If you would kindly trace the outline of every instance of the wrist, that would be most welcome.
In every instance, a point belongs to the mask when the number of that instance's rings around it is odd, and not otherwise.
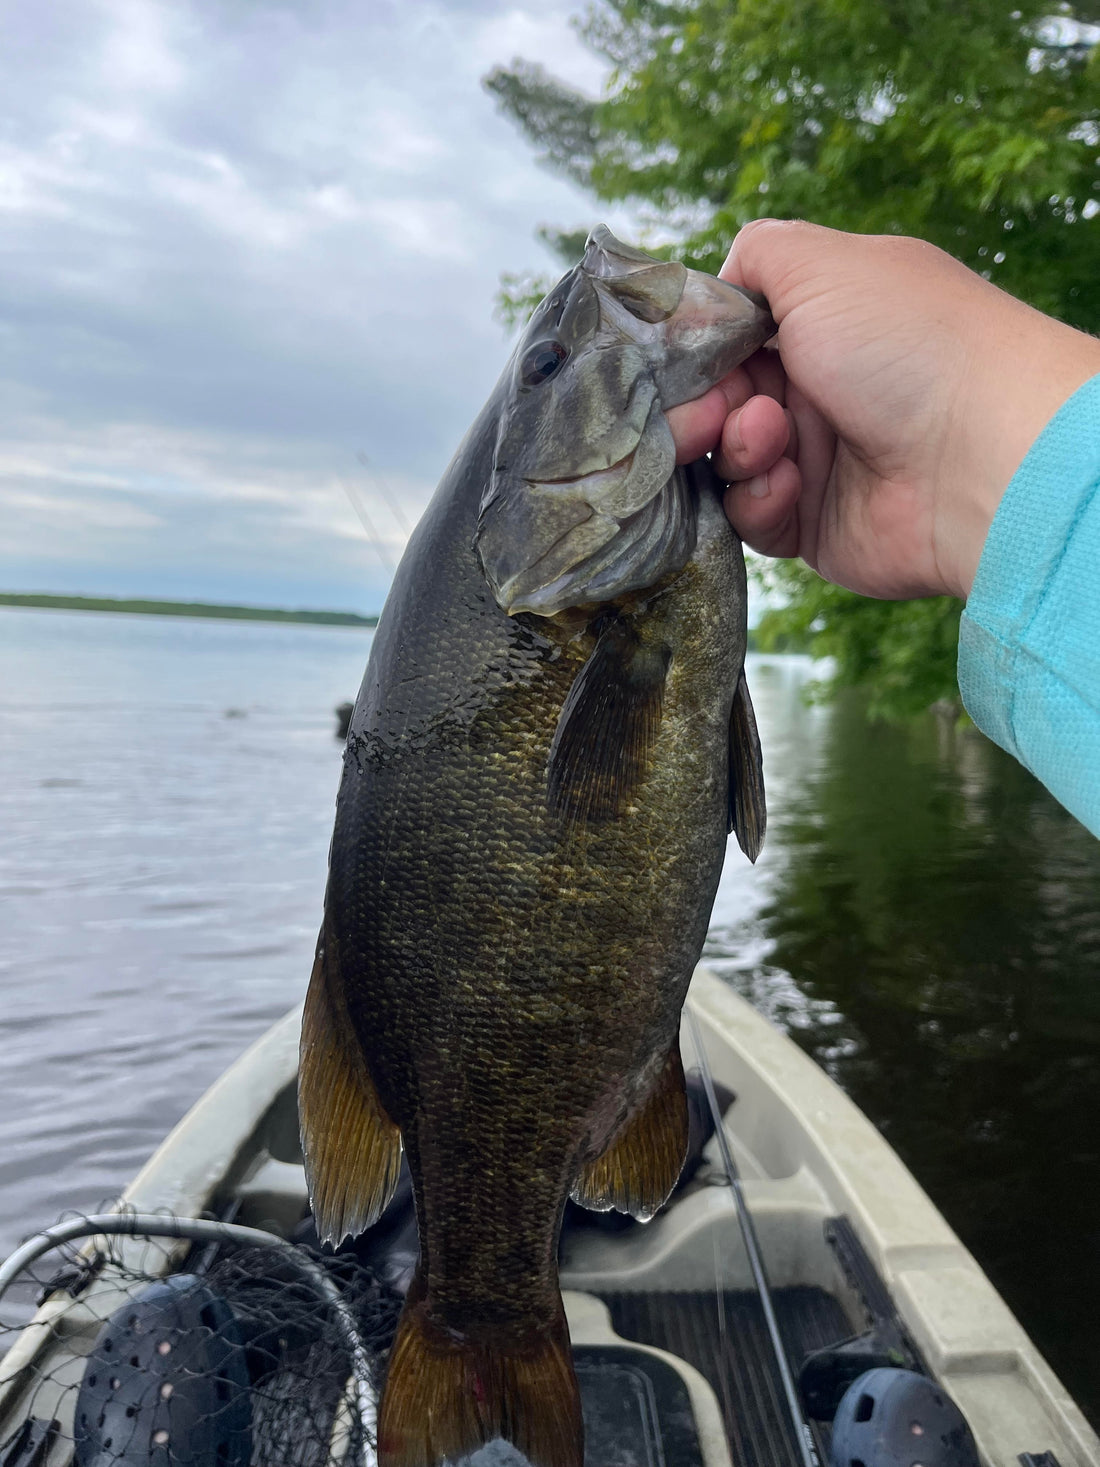
[[[964,599],[969,595],[992,521],[1011,480],[1044,427],[1070,397],[1100,369],[1100,340],[1053,320],[1004,295],[996,332],[984,332],[980,351],[969,351],[968,385],[960,427],[962,441],[946,476],[937,547],[938,558],[948,590]]]

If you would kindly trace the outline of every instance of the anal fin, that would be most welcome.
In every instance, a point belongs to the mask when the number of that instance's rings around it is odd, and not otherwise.
[[[754,864],[763,845],[766,828],[766,808],[760,740],[745,674],[742,668],[732,706],[729,734],[729,830],[736,833],[739,846]]]
[[[401,1134],[382,1106],[345,1008],[338,998],[337,959],[334,949],[322,936],[305,1001],[299,1070],[299,1114],[308,1188],[316,1227],[322,1241],[337,1245],[346,1235],[356,1236],[377,1220],[393,1195],[400,1170]]]
[[[682,1064],[678,1041],[669,1053],[666,1063],[642,1106],[626,1122],[603,1153],[583,1170],[572,1191],[573,1200],[592,1210],[615,1209],[645,1221],[651,1218],[669,1197],[683,1169],[688,1147],[689,1121]]]
[[[501,1436],[519,1449],[534,1467],[583,1467],[583,1442],[580,1401],[563,1310],[548,1328],[526,1330],[520,1338],[510,1331],[495,1331],[490,1339],[469,1336],[433,1325],[418,1277],[413,1284],[398,1325],[379,1411],[377,1440],[379,1467],[434,1467],[461,1457]]]

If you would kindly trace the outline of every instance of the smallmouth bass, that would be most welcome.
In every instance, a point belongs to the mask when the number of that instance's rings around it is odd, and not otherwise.
[[[322,931],[305,1006],[299,1089],[304,1154],[318,1233],[332,1243],[372,1225],[391,1198],[405,1146],[415,1195],[421,1257],[397,1331],[378,1417],[379,1467],[431,1467],[503,1435],[539,1467],[582,1467],[582,1420],[555,1263],[565,1199],[650,1218],[672,1191],[684,1161],[688,1125],[678,1035],[681,1006],[704,939],[730,828],[754,860],[765,824],[759,745],[744,675],[746,597],[743,559],[706,461],[679,469],[663,409],[700,396],[775,331],[764,304],[735,287],[626,247],[601,226],[590,236],[584,258],[538,307],[488,403],[466,437],[408,545],[381,619],[351,723],[338,802]]]

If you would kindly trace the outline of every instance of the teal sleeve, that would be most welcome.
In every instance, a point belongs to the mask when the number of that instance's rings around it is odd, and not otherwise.
[[[1038,437],[1012,480],[993,521],[961,624],[958,674],[963,702],[978,727],[1030,769],[1070,812],[1100,836],[1100,374],[1067,401]]]

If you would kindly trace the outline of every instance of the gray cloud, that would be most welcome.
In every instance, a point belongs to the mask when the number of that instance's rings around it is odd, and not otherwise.
[[[568,0],[276,3],[52,0],[42,7],[11,7],[0,66],[0,587],[210,595],[377,607],[385,577],[340,484],[356,477],[392,557],[402,538],[381,489],[355,460],[360,449],[415,516],[494,381],[508,350],[490,312],[500,269],[548,266],[532,234],[536,224],[591,219],[592,205],[569,185],[534,169],[527,149],[479,88],[482,73],[516,54],[537,56],[581,86],[598,87],[601,72],[570,31]]]

